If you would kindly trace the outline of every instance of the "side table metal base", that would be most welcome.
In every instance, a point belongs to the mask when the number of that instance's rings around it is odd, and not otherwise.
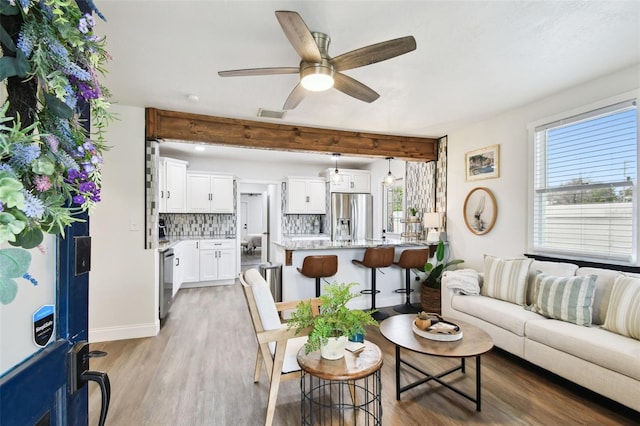
[[[381,378],[380,368],[370,375],[356,380],[328,380],[319,378],[307,373],[303,369],[300,383],[302,400],[301,405],[301,425],[382,425]]]

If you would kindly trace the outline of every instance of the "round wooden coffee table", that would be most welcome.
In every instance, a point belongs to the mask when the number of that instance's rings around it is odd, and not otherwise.
[[[412,331],[412,324],[417,315],[411,314],[393,316],[380,323],[380,332],[386,339],[395,344],[396,362],[396,399],[400,400],[401,393],[429,381],[433,380],[476,403],[476,410],[481,411],[481,355],[492,349],[493,345],[493,340],[487,333],[477,327],[459,320],[452,321],[462,329],[463,335],[462,339],[452,342],[431,340],[417,335]],[[406,361],[401,359],[401,348],[427,355],[442,357],[460,358],[461,362],[459,366],[453,368],[437,374],[431,374]],[[465,374],[465,361],[466,357],[476,357],[476,398],[463,392],[446,382],[441,378],[459,370]],[[403,364],[424,375],[425,377],[401,388],[400,381],[400,369]]]
[[[381,377],[380,372],[383,362],[382,352],[377,345],[365,340],[363,349],[356,352],[351,352],[347,350],[343,358],[336,360],[325,360],[320,355],[320,351],[316,351],[306,354],[303,346],[298,353],[297,360],[302,370],[301,383],[301,416],[303,425],[328,424],[356,424],[381,425],[382,419],[381,388]]]

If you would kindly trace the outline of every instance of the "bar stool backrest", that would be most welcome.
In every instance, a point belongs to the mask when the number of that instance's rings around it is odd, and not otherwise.
[[[390,266],[393,263],[395,251],[394,247],[370,247],[365,250],[364,257],[361,263],[365,266],[371,268],[377,268]]]
[[[338,259],[337,255],[319,255],[317,256],[307,256],[304,258],[302,268],[298,270],[307,277],[312,278],[321,278],[330,277],[336,274],[338,269]]]
[[[398,261],[396,264],[402,268],[422,268],[430,257],[430,248],[425,248],[423,249],[414,249],[406,250],[402,252]]]

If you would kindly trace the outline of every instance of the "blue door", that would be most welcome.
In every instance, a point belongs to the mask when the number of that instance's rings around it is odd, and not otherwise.
[[[56,280],[54,314],[55,334],[43,348],[24,361],[5,373],[0,380],[0,425],[88,425],[88,393],[85,381],[102,378],[86,371],[88,366],[88,346],[82,344],[88,339],[88,295],[89,275],[86,271],[90,263],[90,254],[87,236],[89,226],[88,222],[77,223],[67,229],[65,239],[57,238],[57,259],[54,273]],[[84,357],[86,362],[80,363],[75,372],[70,370],[73,364],[74,353],[81,349],[79,356]],[[108,402],[109,380],[104,375],[102,387],[106,394],[105,403]],[[16,298],[20,297],[24,288],[20,286]],[[34,319],[34,337],[37,332]],[[29,316],[32,312],[26,312],[24,316]]]

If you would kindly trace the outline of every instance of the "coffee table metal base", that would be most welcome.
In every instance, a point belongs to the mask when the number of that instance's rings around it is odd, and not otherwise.
[[[469,400],[476,403],[476,411],[481,411],[481,355],[475,356],[476,360],[476,393],[475,398],[441,379],[454,372],[459,370],[464,374],[466,369],[465,358],[460,358],[460,365],[437,374],[433,375],[410,363],[401,359],[401,347],[395,344],[396,366],[396,399],[400,400],[401,393],[411,389],[432,380],[437,382],[442,385]],[[421,379],[402,387],[400,383],[400,371],[401,365],[405,365],[425,376]]]

